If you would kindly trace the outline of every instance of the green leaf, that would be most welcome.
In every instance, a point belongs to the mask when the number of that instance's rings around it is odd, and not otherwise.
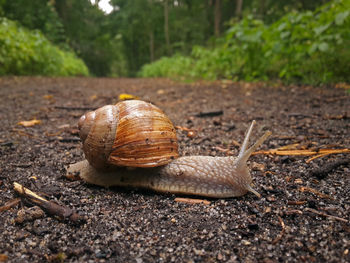
[[[317,36],[321,34],[326,30],[328,29],[331,24],[332,23],[327,23],[329,24],[322,25],[318,27],[314,28],[314,32],[315,32]]]
[[[350,12],[349,11],[345,11],[345,12],[340,13],[336,15],[335,20],[336,25],[342,25],[347,17],[348,17]]]
[[[287,24],[286,23],[282,23],[278,26],[277,30],[280,31],[282,31],[286,28]]]
[[[289,38],[288,37],[292,34],[288,31],[284,31],[286,32],[282,32],[280,35],[281,39]]]
[[[327,52],[329,49],[329,45],[325,42],[323,42],[318,45],[318,49],[322,52]]]
[[[318,47],[318,43],[313,43],[311,47],[309,48],[308,52],[310,55],[314,53],[317,49]]]

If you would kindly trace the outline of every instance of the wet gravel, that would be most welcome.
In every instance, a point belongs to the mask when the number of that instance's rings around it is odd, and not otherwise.
[[[18,182],[49,199],[73,209],[86,219],[78,224],[43,213],[24,200],[17,205],[0,213],[0,262],[245,262],[350,262],[350,176],[349,153],[328,155],[306,163],[311,156],[284,156],[261,154],[252,156],[249,161],[256,190],[263,196],[259,199],[251,193],[238,198],[209,199],[210,204],[190,204],[176,201],[176,195],[160,194],[145,190],[116,188],[107,189],[86,184],[80,181],[69,181],[64,177],[66,165],[83,159],[82,147],[77,135],[77,121],[86,110],[117,102],[119,94],[128,93],[155,104],[166,112],[175,125],[193,130],[193,134],[178,128],[181,155],[203,155],[224,156],[228,154],[237,155],[246,129],[253,119],[257,120],[257,127],[254,131],[253,140],[257,139],[265,130],[271,130],[273,134],[260,149],[266,150],[294,144],[300,149],[350,149],[350,94],[345,88],[300,86],[285,86],[281,84],[214,82],[201,82],[189,84],[178,83],[163,79],[34,78],[23,78],[0,78],[0,206],[18,197],[13,188],[13,182]],[[40,124],[30,127],[22,127],[18,121],[40,119]],[[329,164],[339,163],[320,176],[312,171],[324,171]],[[18,218],[23,213],[29,214],[38,211],[21,222]]]

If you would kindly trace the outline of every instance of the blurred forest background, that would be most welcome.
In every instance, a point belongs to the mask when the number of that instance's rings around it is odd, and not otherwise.
[[[350,82],[350,0],[320,0],[316,1],[302,0],[111,0],[112,11],[107,14],[98,7],[99,1],[79,0],[0,0],[0,75],[36,75],[59,76],[80,75],[122,77],[169,77],[182,80],[205,79],[211,80],[220,79],[245,80],[246,81],[280,79],[286,82],[319,84],[323,83]]]

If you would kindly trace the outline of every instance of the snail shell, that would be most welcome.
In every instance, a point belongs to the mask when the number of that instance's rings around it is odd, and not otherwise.
[[[105,169],[112,165],[117,166],[142,167],[154,167],[166,164],[178,157],[178,146],[175,128],[167,116],[157,107],[149,103],[137,100],[121,101],[115,105],[107,105],[94,111],[87,113],[81,117],[78,124],[80,132],[80,137],[83,143],[83,150],[87,159],[90,164],[97,169]]]

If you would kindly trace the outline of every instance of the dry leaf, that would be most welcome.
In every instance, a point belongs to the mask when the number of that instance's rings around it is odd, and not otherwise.
[[[53,99],[53,95],[44,95],[43,98],[48,100],[52,100]]]
[[[8,256],[5,254],[0,254],[0,262],[6,262],[8,260]]]
[[[139,97],[129,94],[123,93],[119,95],[119,100],[126,100],[139,99]]]
[[[335,88],[350,89],[350,85],[346,83],[339,83],[335,85]]]
[[[34,120],[26,121],[22,121],[18,122],[18,125],[21,125],[25,127],[30,127],[41,123],[41,120],[33,119]]]
[[[95,94],[91,96],[90,96],[89,100],[90,98],[90,102],[91,101],[95,100],[99,97]]]

